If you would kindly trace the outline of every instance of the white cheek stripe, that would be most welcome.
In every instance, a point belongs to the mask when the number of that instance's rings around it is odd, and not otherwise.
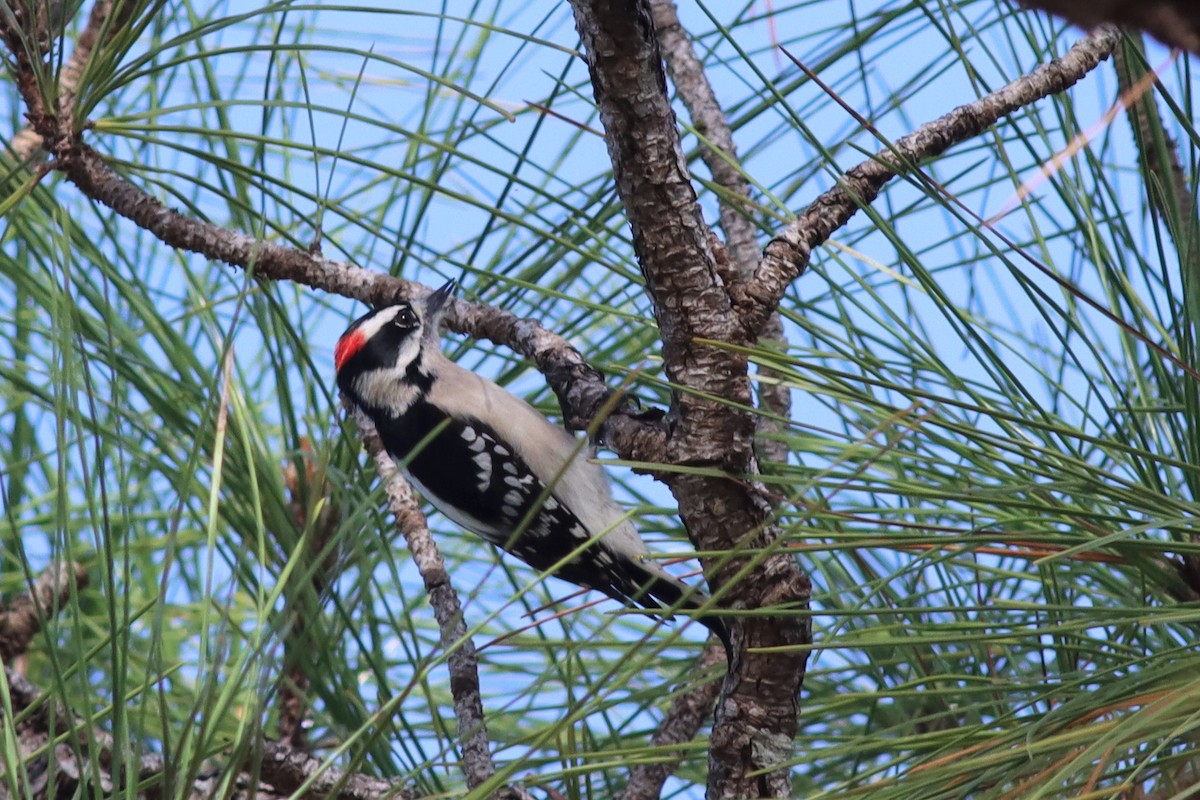
[[[392,323],[399,309],[398,307],[390,307],[382,310],[376,315],[368,319],[359,326],[358,330],[364,338],[364,341],[373,338],[386,325]]]

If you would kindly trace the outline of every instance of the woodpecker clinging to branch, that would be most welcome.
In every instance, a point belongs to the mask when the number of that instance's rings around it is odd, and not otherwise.
[[[449,361],[442,352],[438,333],[441,312],[456,286],[452,280],[421,302],[401,303],[372,311],[355,321],[339,339],[334,353],[338,388],[373,421],[384,445],[422,495],[451,520],[534,567],[584,587],[600,591],[623,603],[639,605],[669,618],[671,607],[696,611],[709,598],[685,585],[652,560],[643,540],[612,499],[607,477],[573,438],[519,398],[486,379]],[[699,618],[731,651],[728,631],[720,619],[706,614]]]

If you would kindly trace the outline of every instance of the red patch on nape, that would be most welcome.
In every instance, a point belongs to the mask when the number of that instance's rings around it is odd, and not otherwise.
[[[353,331],[344,335],[339,339],[335,349],[335,369],[340,372],[344,364],[362,348],[365,342],[365,337],[360,331]]]

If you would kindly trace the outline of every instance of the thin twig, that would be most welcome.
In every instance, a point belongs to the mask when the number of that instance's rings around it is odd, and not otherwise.
[[[718,198],[720,223],[725,235],[725,245],[739,274],[746,276],[752,274],[759,257],[755,227],[745,213],[750,196],[750,184],[741,169],[731,128],[689,36],[680,23],[674,0],[650,0],[657,35],[668,72],[679,98],[687,109],[693,126],[702,139],[699,156],[709,170],[715,183],[727,191]]]
[[[468,636],[460,602],[450,583],[444,562],[428,530],[425,518],[411,489],[386,451],[371,420],[347,404],[365,447],[370,455],[387,493],[389,507],[406,542],[424,582],[428,596],[440,628],[442,645],[449,651],[448,665],[464,774],[470,789],[481,785],[495,773],[495,766],[491,756],[481,697],[477,655],[473,642]]]
[[[1117,29],[1107,25],[1094,31],[1071,47],[1067,54],[1038,68],[977,101],[962,106],[908,134],[880,153],[846,172],[839,184],[819,197],[768,244],[754,280],[740,287],[735,299],[752,330],[761,330],[779,303],[789,284],[806,269],[813,249],[846,223],[860,207],[870,204],[889,180],[924,160],[942,153],[952,146],[975,137],[1003,117],[1048,96],[1063,91],[1079,81],[1110,55],[1122,35]]]

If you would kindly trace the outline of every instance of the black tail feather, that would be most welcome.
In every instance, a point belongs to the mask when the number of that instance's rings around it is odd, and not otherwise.
[[[655,612],[666,621],[674,618],[669,609],[698,610],[710,601],[709,596],[702,591],[690,588],[681,582],[652,571],[639,564],[639,573],[633,583],[637,588],[635,592],[626,594],[621,600],[638,605]],[[730,632],[721,616],[706,613],[694,617],[721,641],[726,653],[728,667],[732,671],[733,661],[733,647]]]

